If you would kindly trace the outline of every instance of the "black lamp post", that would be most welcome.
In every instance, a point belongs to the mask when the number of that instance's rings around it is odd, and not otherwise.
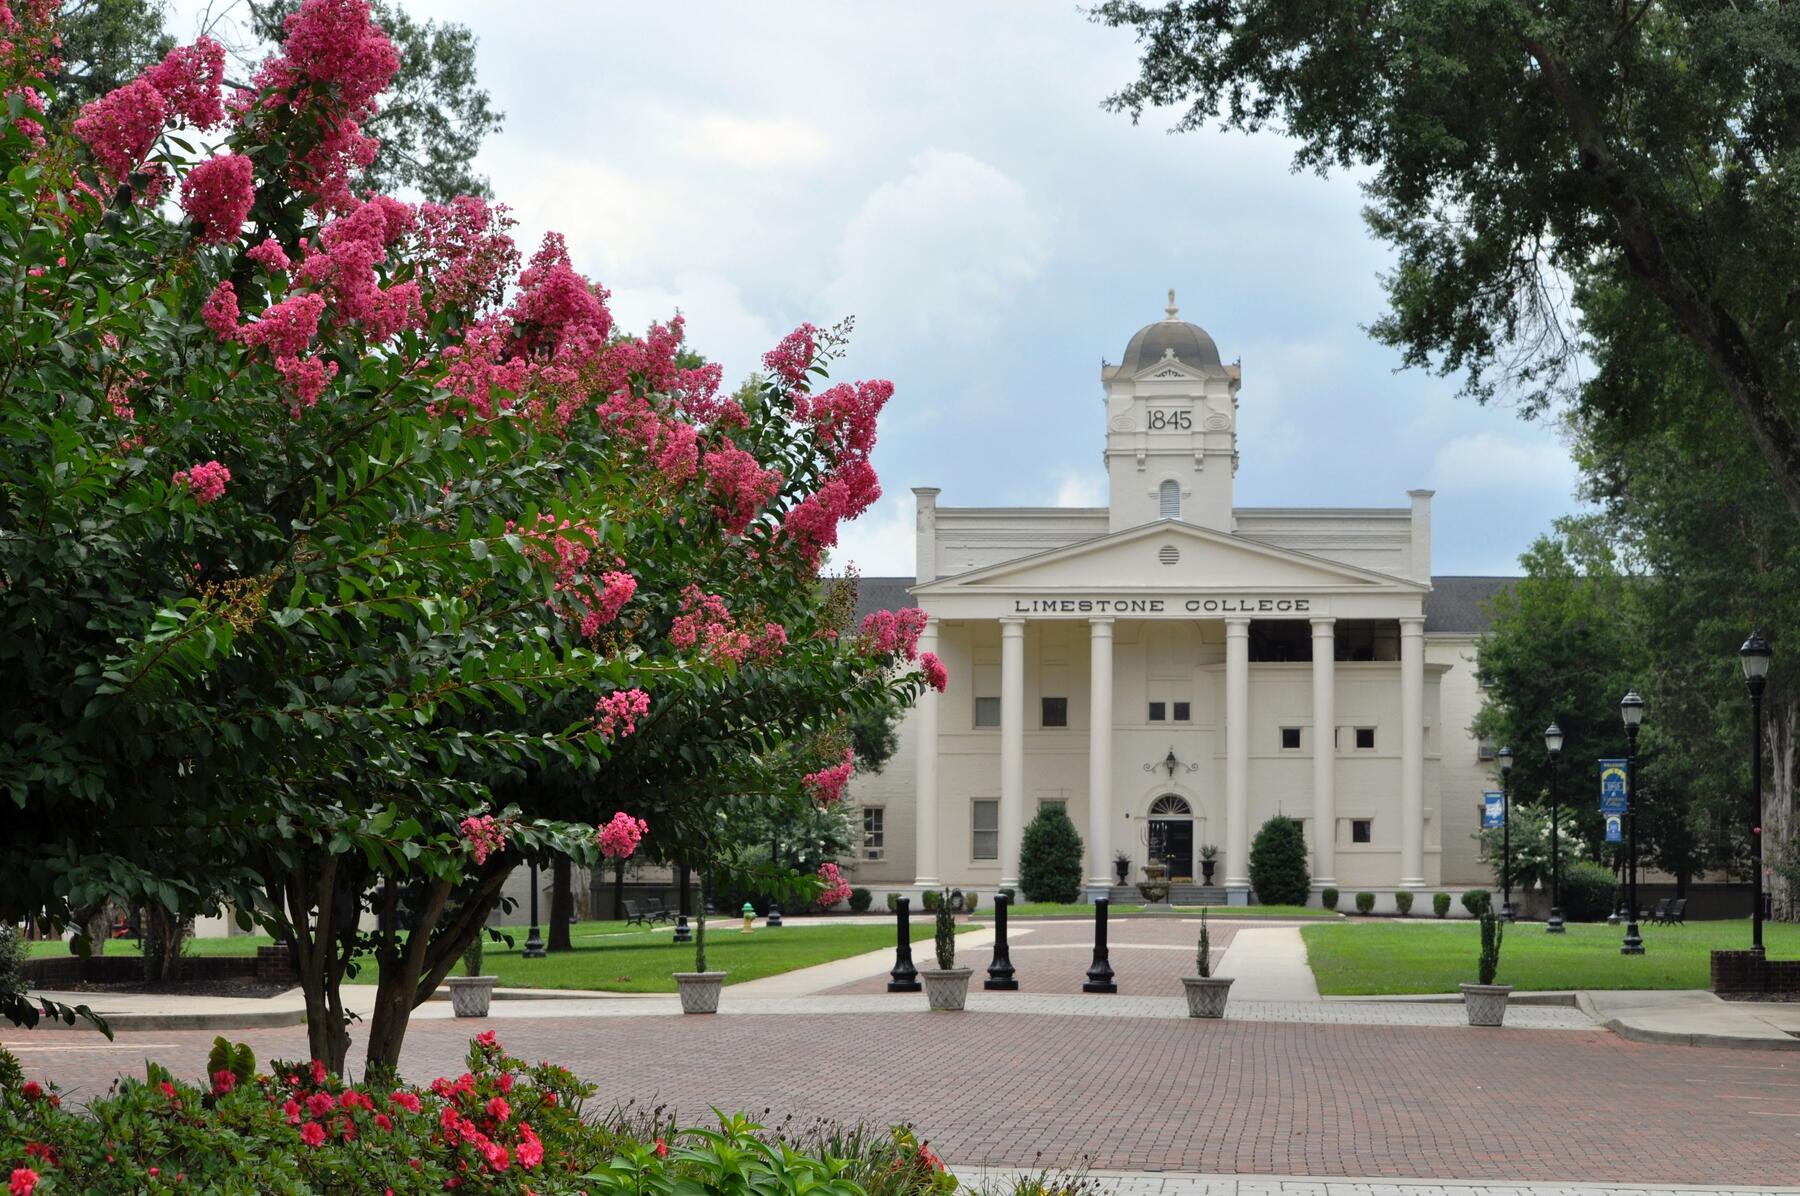
[[[1750,801],[1753,879],[1753,949],[1763,951],[1763,915],[1762,785],[1761,704],[1772,657],[1772,648],[1759,630],[1755,630],[1740,648],[1740,659],[1752,706],[1752,779]]]
[[[1503,851],[1502,877],[1503,897],[1501,916],[1505,922],[1514,922],[1515,915],[1511,899],[1510,818],[1510,775],[1514,761],[1514,754],[1510,746],[1503,746],[1497,754],[1501,775],[1503,800],[1502,805]]]
[[[1627,929],[1620,949],[1622,954],[1638,955],[1646,952],[1638,925],[1639,911],[1637,889],[1637,774],[1636,755],[1638,734],[1644,715],[1644,701],[1633,688],[1619,703],[1628,743],[1627,770],[1627,895]]]
[[[530,924],[527,938],[521,957],[528,959],[545,958],[546,952],[539,925],[539,876],[537,863],[533,861],[530,865]]]
[[[1543,734],[1550,767],[1550,795],[1552,867],[1551,908],[1545,932],[1555,934],[1565,933],[1565,920],[1560,905],[1560,866],[1557,773],[1564,737],[1558,725],[1553,721]]]

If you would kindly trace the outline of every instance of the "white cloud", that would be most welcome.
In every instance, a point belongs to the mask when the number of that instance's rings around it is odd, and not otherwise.
[[[1569,500],[1578,474],[1566,448],[1557,440],[1546,437],[1529,439],[1521,435],[1504,435],[1493,431],[1460,436],[1443,445],[1436,453],[1431,472],[1432,484],[1440,489],[1453,488],[1461,497],[1478,494],[1540,500],[1552,496],[1559,500]]]
[[[1016,180],[967,153],[932,148],[914,157],[905,176],[876,186],[848,222],[838,248],[838,277],[825,289],[825,306],[833,314],[856,314],[862,331],[880,338],[968,342],[990,332],[1021,289],[1038,277],[1050,257],[1053,222]]]
[[[856,520],[840,525],[839,545],[829,553],[828,568],[839,569],[854,564],[864,576],[916,576],[916,500],[910,492],[886,495],[872,508]]]
[[[760,365],[761,354],[774,346],[782,333],[760,314],[750,311],[734,281],[708,272],[677,273],[670,286],[624,287],[614,291],[608,304],[618,324],[627,329],[641,333],[652,321],[667,321],[678,309],[685,318],[687,339],[693,348],[724,368],[724,387],[729,390]]]
[[[1106,480],[1098,475],[1067,469],[1061,472],[1055,496],[1051,505],[1059,507],[1094,507],[1105,506],[1108,500]]]

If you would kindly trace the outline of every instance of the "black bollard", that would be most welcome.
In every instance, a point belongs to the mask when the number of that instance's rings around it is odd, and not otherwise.
[[[1014,976],[1015,970],[1010,960],[1007,933],[1007,916],[1009,899],[1002,893],[995,896],[995,939],[992,958],[984,986],[987,990],[1017,991],[1019,986]]]
[[[905,897],[899,897],[896,904],[897,926],[897,936],[895,964],[887,988],[888,992],[918,992],[923,990],[912,958],[910,939],[910,899]]]
[[[1093,961],[1087,972],[1087,979],[1081,990],[1088,993],[1117,993],[1117,988],[1109,961],[1107,939],[1108,899],[1100,898],[1095,901],[1095,940]]]
[[[772,902],[770,910],[765,923],[766,928],[778,928],[783,925],[781,913],[778,908]]]

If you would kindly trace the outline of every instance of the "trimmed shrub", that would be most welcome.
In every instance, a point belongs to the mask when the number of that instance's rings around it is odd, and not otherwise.
[[[1615,881],[1613,872],[1602,864],[1583,859],[1566,863],[1560,878],[1559,897],[1565,920],[1577,922],[1603,921],[1612,911]]]
[[[1333,886],[1321,889],[1320,896],[1321,907],[1328,910],[1336,910],[1339,902],[1339,890]]]
[[[1397,910],[1402,917],[1410,916],[1414,900],[1414,894],[1406,891],[1396,892],[1394,897]]]
[[[936,903],[935,918],[935,957],[939,970],[948,970],[955,967],[955,921],[952,902],[949,892],[944,892]]]
[[[1362,915],[1367,915],[1372,912],[1375,902],[1375,894],[1366,891],[1355,894],[1355,907],[1357,912]]]
[[[940,904],[940,895],[936,890],[925,892],[922,897],[922,903],[924,910],[931,912],[935,912]]]
[[[1028,902],[1071,903],[1079,900],[1081,893],[1082,840],[1062,806],[1045,806],[1024,830],[1021,848],[1019,885]]]
[[[1478,963],[1478,984],[1491,985],[1495,983],[1504,933],[1504,924],[1494,913],[1491,908],[1485,908],[1480,915],[1481,948]]]
[[[872,894],[868,889],[861,887],[854,887],[851,892],[849,903],[851,910],[856,913],[864,913],[869,909],[872,903]]]
[[[964,910],[968,913],[973,914],[977,908],[979,901],[979,892],[971,891],[965,894]]]
[[[1432,903],[1434,916],[1439,919],[1446,918],[1451,906],[1451,899],[1449,894],[1441,892],[1434,894]]]
[[[888,912],[893,913],[897,912],[899,899],[900,895],[898,893],[890,892],[885,896],[885,902]]]
[[[1461,898],[1461,903],[1471,916],[1478,917],[1492,906],[1491,895],[1487,890],[1475,889],[1464,892]]]
[[[476,977],[482,975],[483,954],[486,935],[485,930],[476,934],[465,949],[461,958],[464,974],[469,977]]]
[[[1310,880],[1306,863],[1306,847],[1302,825],[1292,818],[1278,815],[1265,822],[1257,834],[1251,848],[1249,866],[1251,884],[1259,903],[1267,905],[1285,904],[1305,905],[1310,891]]]

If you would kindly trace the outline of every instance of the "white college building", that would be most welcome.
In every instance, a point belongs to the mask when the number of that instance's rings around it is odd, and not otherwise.
[[[917,488],[917,576],[861,579],[863,609],[917,604],[931,615],[920,645],[941,655],[951,678],[945,694],[926,693],[903,724],[900,749],[884,772],[852,781],[866,835],[854,882],[880,892],[949,886],[988,892],[1017,884],[1022,828],[1044,804],[1061,803],[1083,835],[1089,896],[1107,895],[1116,883],[1115,855],[1129,855],[1133,882],[1147,857],[1165,860],[1177,885],[1203,881],[1202,847],[1216,847],[1216,884],[1233,903],[1249,900],[1248,853],[1254,831],[1278,812],[1303,821],[1315,886],[1384,894],[1491,884],[1473,840],[1493,763],[1467,729],[1479,703],[1473,649],[1485,625],[1484,602],[1507,578],[1434,578],[1430,571],[1430,490],[1410,490],[1406,506],[1335,509],[1233,506],[1241,366],[1224,364],[1210,335],[1178,317],[1172,292],[1166,318],[1140,329],[1102,374],[1109,505],[1097,508],[977,508],[940,505],[938,488]]]

